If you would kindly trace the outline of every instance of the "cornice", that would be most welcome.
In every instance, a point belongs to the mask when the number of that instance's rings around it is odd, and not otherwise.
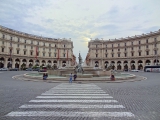
[[[54,42],[61,42],[72,43],[71,38],[67,39],[65,38],[59,39],[61,38],[52,38],[44,37],[36,35],[30,34],[23,32],[11,29],[0,25],[0,31],[4,32],[4,34],[7,33],[12,35],[13,36],[17,36],[24,37],[29,39],[44,40]]]
[[[94,40],[90,40],[89,43],[89,44],[92,43],[100,43],[100,44],[104,43],[108,44],[106,43],[113,43],[119,41],[117,42],[122,42],[126,41],[126,42],[131,40],[135,40],[144,38],[153,37],[159,35],[160,35],[160,29],[157,31],[156,31],[144,34],[144,33],[141,35],[137,35],[129,37],[128,35],[128,37],[116,39],[115,37],[115,39],[103,40],[96,40],[98,39]]]

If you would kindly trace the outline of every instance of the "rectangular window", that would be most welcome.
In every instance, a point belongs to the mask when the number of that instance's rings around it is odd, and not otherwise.
[[[56,53],[55,52],[54,57],[56,57]]]
[[[98,54],[96,54],[96,57],[98,57]]]
[[[26,44],[26,39],[25,42]]]
[[[12,37],[10,37],[10,40],[12,40]]]
[[[55,51],[56,53],[56,48]]]
[[[33,44],[33,41],[31,41],[31,44]]]
[[[107,58],[107,53],[106,56]]]
[[[24,55],[26,55],[26,51],[24,51]]]
[[[31,46],[31,49],[33,49],[33,46]]]
[[[39,52],[37,52],[37,56],[39,56]]]
[[[118,57],[120,57],[120,54],[118,54]]]
[[[45,46],[45,43],[42,45]]]
[[[141,44],[141,41],[139,41],[139,44]]]
[[[43,56],[45,56],[45,53],[43,53]]]
[[[120,44],[118,44],[118,47],[120,47]]]
[[[139,52],[139,56],[141,56],[141,52]]]
[[[113,53],[113,48],[112,51]]]
[[[3,33],[3,39],[5,39],[5,35]]]
[[[12,49],[8,50],[11,52],[9,53],[12,53]]]
[[[4,52],[4,48],[2,48],[2,52]]]
[[[120,51],[120,49],[117,50]]]
[[[148,48],[148,45],[146,45],[146,48]]]
[[[65,57],[65,54],[63,54],[63,57]]]
[[[157,50],[154,50],[155,55],[157,55]]]
[[[132,49],[133,50],[134,50],[133,46]]]
[[[96,45],[96,49],[98,46],[99,45]]]
[[[113,45],[112,43],[112,47],[113,49]]]
[[[107,49],[107,44],[106,47]]]
[[[154,39],[155,43],[157,40],[155,37]]]
[[[65,44],[64,47],[65,49]]]
[[[112,54],[112,57],[114,57],[114,54]]]
[[[125,57],[127,57],[127,53],[125,53]]]
[[[107,53],[107,48],[106,51]]]
[[[149,51],[146,51],[146,55],[149,55]]]
[[[51,49],[48,50],[51,51]]]
[[[17,44],[17,47],[19,47],[19,44]]]
[[[157,47],[157,44],[154,44],[154,47]]]
[[[20,42],[20,38],[18,38],[18,42]]]
[[[4,45],[4,41],[2,41],[3,46]]]
[[[51,44],[49,44],[49,47],[51,47]]]
[[[19,54],[19,50],[17,50],[17,54]]]
[[[42,49],[45,50],[45,48]]]
[[[131,44],[133,45],[133,41]]]
[[[127,50],[125,47],[125,52]]]
[[[33,52],[30,52],[30,55],[33,55]]]
[[[24,48],[26,48],[26,45],[24,45]]]
[[[51,57],[51,53],[49,53],[49,57]]]
[[[141,46],[139,46],[139,49],[141,49]]]
[[[134,56],[134,53],[132,51],[132,56]]]
[[[64,51],[65,53],[65,48]]]
[[[98,52],[98,50],[95,51]]]
[[[39,42],[37,42],[37,45],[39,45]]]
[[[146,39],[146,43],[148,43],[148,39]]]
[[[126,47],[126,42],[125,45]]]

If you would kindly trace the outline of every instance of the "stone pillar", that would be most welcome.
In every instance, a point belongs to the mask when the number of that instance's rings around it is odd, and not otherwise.
[[[8,60],[8,58],[4,58],[4,67],[7,68]]]
[[[154,60],[153,59],[149,60],[151,61],[150,65],[154,65]]]
[[[117,61],[115,61],[115,70],[117,70]]]
[[[121,61],[121,69],[123,72],[124,68],[124,61]]]
[[[142,66],[143,64],[143,68],[144,68],[146,64],[145,61],[147,60],[142,60],[143,62]]]
[[[135,60],[135,69],[138,69],[138,62],[139,61]]]
[[[27,59],[26,66],[28,69],[29,67],[29,59]]]
[[[15,68],[15,60],[16,59],[12,58],[12,68]]]

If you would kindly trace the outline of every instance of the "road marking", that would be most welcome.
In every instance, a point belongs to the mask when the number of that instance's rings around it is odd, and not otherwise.
[[[109,103],[113,102],[114,103],[119,101],[113,100],[75,100],[77,99],[73,100],[60,100],[56,99],[58,100],[31,100],[28,102],[33,102],[37,103],[42,102],[48,103],[49,102],[70,102],[71,103],[75,102],[88,103],[92,103],[90,102],[95,103],[99,102],[102,103]]]
[[[126,108],[122,105],[106,105],[108,104],[102,105],[89,105],[85,104],[87,105],[77,104],[63,104],[65,105],[61,104],[55,104],[57,105],[49,104],[44,104],[42,105],[23,105],[20,107],[18,108]]]
[[[76,94],[78,93],[72,94],[55,94],[51,93],[53,94],[49,93],[43,93],[40,95],[55,95],[60,96],[64,95],[69,96],[74,96],[72,95],[77,96],[105,96],[110,94]]]
[[[55,93],[60,94],[69,94],[73,93],[71,94],[77,93],[82,94],[86,93],[87,94],[97,93],[101,94],[102,93],[106,93],[104,92],[95,92],[97,91],[93,92],[85,91],[86,92],[80,91],[76,91],[78,92],[70,91],[72,92],[66,91],[67,92],[63,91],[65,92],[57,91],[52,91],[54,92],[50,91],[52,92],[44,92],[47,93],[53,93],[57,94]]]
[[[111,96],[38,96],[35,98],[47,98],[45,99],[50,98],[92,98],[90,99],[95,98],[114,98]]]
[[[135,115],[130,112],[72,112],[74,111],[68,112],[70,111],[65,112],[49,111],[25,111],[23,112],[12,112],[7,115],[8,116],[50,116],[61,117],[59,116],[63,117],[61,116],[66,117],[80,117],[78,116],[85,117],[135,117],[133,116]]]
[[[77,117],[75,118],[82,117],[91,117],[89,118],[96,117],[107,117],[111,118],[120,117],[136,117],[131,112],[123,111],[122,113],[122,111],[125,107],[122,105],[117,105],[118,101],[117,100],[113,100],[113,97],[108,94],[102,90],[102,89],[97,86],[93,84],[71,84],[63,83],[43,93],[39,96],[37,96],[35,100],[30,100],[29,103],[24,105],[20,106],[18,111],[13,111],[7,114],[6,116],[14,117],[18,117],[18,116],[22,117],[26,117],[35,116],[35,117],[46,116],[50,117],[54,119],[54,117]],[[50,111],[43,111],[45,107],[45,109],[50,109]],[[114,112],[106,112],[107,109],[107,111],[111,110]],[[117,109],[121,110],[121,112],[117,112]],[[87,111],[87,113],[85,109],[89,109]],[[37,110],[35,112],[35,109],[39,109]],[[25,109],[29,109],[28,111]],[[114,108],[115,111],[113,111]],[[59,108],[61,109],[56,109]]]

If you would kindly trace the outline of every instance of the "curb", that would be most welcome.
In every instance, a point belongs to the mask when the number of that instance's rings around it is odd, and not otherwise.
[[[99,80],[95,81],[90,80],[88,81],[74,81],[71,83],[79,83],[77,84],[84,83],[100,83],[98,82],[105,83],[119,83],[128,82],[132,82],[146,80],[147,78],[143,76],[136,76],[137,77],[136,78],[132,79],[128,80],[124,80],[110,81],[99,81],[101,80],[97,81]],[[38,79],[40,80],[36,79],[38,80],[32,79],[25,79],[27,78],[23,77],[23,74],[19,75],[16,75],[12,77],[13,79],[27,81],[40,82],[55,83],[68,83],[68,81],[67,80],[63,81],[65,80],[60,81],[56,81],[46,80],[42,80]],[[20,79],[18,78],[21,77]],[[137,78],[138,77],[138,79],[135,79]]]

